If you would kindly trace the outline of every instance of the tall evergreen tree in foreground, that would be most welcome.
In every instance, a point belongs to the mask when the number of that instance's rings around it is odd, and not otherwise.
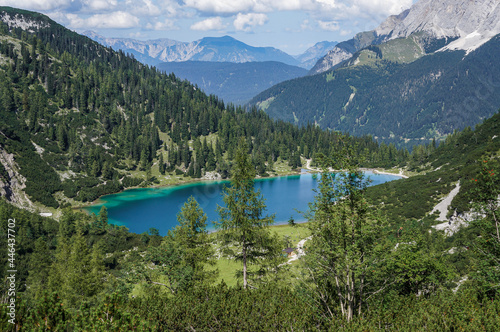
[[[214,281],[218,271],[211,269],[206,269],[206,265],[215,266],[215,259],[214,250],[208,238],[208,233],[206,229],[207,216],[194,198],[191,196],[181,209],[177,217],[179,223],[164,239],[160,246],[152,246],[148,248],[146,258],[155,268],[140,269],[147,282],[156,285],[166,286],[173,295],[182,290],[203,285],[207,285]]]
[[[309,290],[311,295],[320,305],[327,318],[334,319],[339,312],[343,318],[349,321],[357,314],[361,314],[368,298],[385,286],[382,281],[382,286],[374,284],[374,277],[382,256],[381,233],[384,221],[371,212],[363,194],[369,182],[359,170],[354,151],[346,141],[342,148],[331,153],[331,157],[320,156],[319,160],[323,171],[319,180],[319,186],[315,200],[310,206],[309,218],[311,231],[313,236],[305,260],[308,282],[304,283]],[[330,168],[343,170],[333,174]]]
[[[274,224],[274,215],[264,215],[266,207],[262,194],[254,189],[255,168],[251,162],[246,139],[241,139],[235,154],[235,161],[232,169],[231,186],[224,188],[224,199],[225,207],[218,206],[218,211],[222,219],[216,225],[219,230],[218,235],[223,245],[223,252],[230,257],[234,257],[243,263],[243,287],[247,289],[249,272],[248,264],[265,264],[267,260],[275,260],[280,254],[280,244],[276,237],[271,236],[268,226]],[[260,272],[266,272],[262,268]]]
[[[478,163],[481,167],[477,177],[472,179],[473,186],[471,192],[474,219],[470,223],[474,231],[472,233],[473,237],[469,240],[476,255],[475,256],[474,264],[478,267],[471,275],[472,279],[477,281],[481,287],[482,291],[490,297],[498,296],[500,284],[500,206],[499,198],[500,194],[500,180],[498,173],[500,170],[499,163],[495,160],[484,157]]]

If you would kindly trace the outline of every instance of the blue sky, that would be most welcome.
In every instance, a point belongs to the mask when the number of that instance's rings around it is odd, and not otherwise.
[[[411,6],[414,0],[0,0],[0,5],[4,5],[41,12],[67,27],[78,32],[92,30],[106,37],[125,37],[144,40],[148,39],[167,38],[187,42],[209,36],[213,37],[229,35],[252,46],[273,46],[293,55],[302,53],[309,47],[320,41],[341,41],[349,39],[358,32],[374,29],[389,15],[397,14]]]

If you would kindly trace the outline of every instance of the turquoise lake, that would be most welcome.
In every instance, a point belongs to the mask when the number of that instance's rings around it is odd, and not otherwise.
[[[126,226],[131,232],[138,233],[146,232],[151,228],[157,228],[161,235],[166,235],[168,231],[177,225],[177,215],[180,209],[190,196],[194,197],[207,215],[209,221],[208,230],[215,230],[212,221],[218,220],[219,216],[216,211],[217,205],[223,205],[222,192],[225,185],[229,185],[229,181],[213,181],[209,182],[198,182],[181,185],[157,188],[150,188],[130,189],[119,193],[104,196],[94,205],[84,208],[87,212],[98,214],[103,204],[108,210],[109,223]],[[287,223],[291,216],[298,222],[303,222],[306,218],[298,211],[305,212],[308,208],[308,203],[314,201],[314,190],[317,186],[317,179],[313,174],[305,173],[305,174],[259,179],[255,180],[255,188],[261,192],[266,201],[268,215],[275,213],[275,224]],[[364,173],[372,180],[371,185],[376,185],[401,178],[391,175],[377,174],[368,172]]]

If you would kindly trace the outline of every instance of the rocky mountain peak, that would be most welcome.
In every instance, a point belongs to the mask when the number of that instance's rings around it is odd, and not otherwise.
[[[391,16],[373,31],[360,33],[351,40],[341,43],[318,62],[310,73],[314,74],[323,72],[345,60],[361,49],[369,45],[380,44],[398,38],[406,38],[417,33],[422,33],[434,40],[442,39],[446,40],[441,50],[465,50],[470,53],[500,33],[500,0],[420,0],[409,9],[398,15]],[[371,36],[369,43],[359,43],[360,37]]]
[[[387,18],[379,27],[375,29],[376,34],[379,36],[385,36],[390,34],[408,15],[411,9],[407,9],[400,14],[398,15],[392,15]]]
[[[480,46],[500,32],[500,1],[495,0],[419,0],[409,11],[405,18],[396,24],[391,34],[390,39],[407,37],[415,33],[423,31],[438,39],[445,38],[458,38],[459,42],[455,41],[451,48],[456,49],[472,50]]]

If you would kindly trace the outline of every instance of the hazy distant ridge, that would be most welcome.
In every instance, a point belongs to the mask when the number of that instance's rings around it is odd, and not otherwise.
[[[153,40],[144,41],[126,38],[107,38],[99,35],[91,31],[85,31],[83,34],[103,45],[132,54],[140,61],[150,65],[154,65],[165,62],[201,61],[214,62],[228,62],[237,63],[254,62],[275,61],[290,65],[304,67],[302,68],[310,69],[318,59],[325,55],[328,51],[334,47],[337,43],[328,41],[320,42],[308,49],[302,54],[296,56],[292,56],[280,50],[273,47],[255,47],[248,45],[229,36],[217,37],[206,37],[196,41],[190,42],[182,42],[166,38]]]

